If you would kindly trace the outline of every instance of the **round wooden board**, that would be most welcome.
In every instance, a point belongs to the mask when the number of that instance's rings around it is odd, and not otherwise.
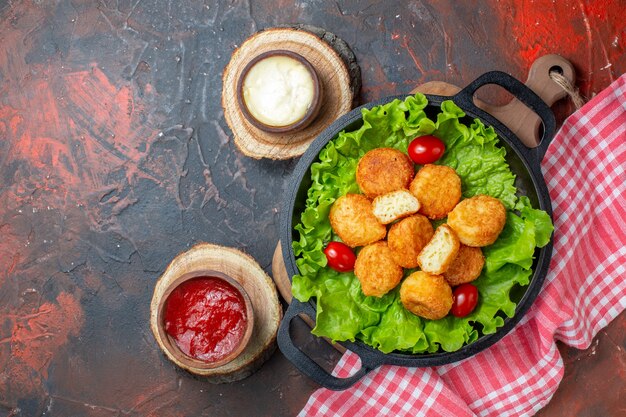
[[[233,132],[235,143],[242,153],[252,158],[288,159],[302,155],[312,141],[338,117],[351,110],[354,96],[351,86],[350,72],[341,56],[326,42],[316,35],[307,31],[294,28],[273,28],[256,33],[245,41],[233,54],[229,63],[224,70],[223,79],[222,104],[226,121]],[[242,70],[249,61],[260,53],[278,49],[289,50],[299,54],[306,58],[316,70],[324,88],[324,98],[320,112],[316,120],[306,128],[298,132],[277,134],[265,132],[251,125],[244,117],[239,108],[236,92],[237,83]]]
[[[166,270],[156,283],[152,300],[150,322],[152,331],[160,347],[169,359],[182,368],[194,374],[206,377],[208,381],[215,383],[233,382],[247,377],[260,367],[271,355],[276,347],[275,339],[282,316],[282,311],[274,283],[253,258],[246,254],[235,249],[206,243],[202,243],[179,255],[171,262]],[[251,300],[255,316],[253,332],[247,347],[236,359],[220,367],[209,369],[189,369],[168,352],[158,330],[157,311],[160,299],[171,283],[185,271],[210,270],[219,271],[236,280],[245,289]]]
[[[272,276],[278,290],[283,299],[289,304],[291,303],[293,297],[291,289],[291,282],[287,272],[282,252],[282,246],[280,241],[278,241],[272,260]],[[309,325],[313,324],[311,321]]]

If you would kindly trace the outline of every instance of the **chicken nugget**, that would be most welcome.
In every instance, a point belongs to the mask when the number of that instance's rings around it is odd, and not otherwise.
[[[441,275],[434,275],[421,271],[417,271],[407,277],[403,282],[400,289],[400,299],[405,308],[415,315],[432,320],[440,319],[446,316],[449,312],[453,303],[453,297],[451,287]]]
[[[434,230],[430,221],[423,215],[417,214],[406,218],[391,226],[387,236],[388,246],[396,263],[405,268],[415,268],[418,266],[417,257],[420,252],[433,236]]]
[[[436,230],[431,240],[426,245],[418,255],[417,260],[420,267],[423,271],[433,274],[440,274],[446,271],[458,254],[460,243],[456,233],[447,224],[442,224]]]
[[[354,272],[361,284],[362,292],[367,296],[372,296],[381,297],[399,284],[403,275],[403,268],[394,262],[386,241],[380,241],[364,247],[357,256]]]
[[[409,189],[413,195],[415,195],[421,205],[419,212],[433,220],[444,218],[457,204],[460,200],[461,196],[461,180],[455,170],[446,166],[440,165],[426,164],[418,171],[410,185]]]
[[[456,258],[443,274],[444,277],[451,286],[455,286],[473,281],[479,277],[485,262],[484,257],[480,248],[461,245]]]
[[[506,222],[506,210],[503,204],[496,198],[485,195],[478,195],[461,201],[449,214],[448,219],[448,225],[453,228],[462,243],[467,246],[482,247],[494,243],[503,229]]]
[[[374,216],[383,224],[388,224],[399,219],[415,213],[419,210],[420,206],[419,201],[407,190],[398,190],[377,197],[373,200],[372,207]]]
[[[386,227],[380,223],[372,213],[372,205],[370,200],[365,196],[358,194],[348,194],[337,199],[331,208],[329,216],[332,229],[342,240],[346,244],[351,247],[362,246],[372,243],[385,238],[386,232]]]
[[[397,150],[389,148],[377,148],[366,153],[359,161],[356,172],[356,180],[362,192],[366,195],[371,198],[401,189],[407,189],[414,176],[414,165],[407,155]]]

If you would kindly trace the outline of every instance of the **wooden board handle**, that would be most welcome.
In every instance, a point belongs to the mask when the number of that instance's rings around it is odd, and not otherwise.
[[[571,62],[558,55],[552,54],[543,56],[536,60],[531,67],[525,84],[532,90],[549,106],[566,96],[566,91],[550,78],[550,71],[556,71],[562,74],[573,85],[575,81],[575,72]],[[512,131],[529,149],[538,146],[541,137],[539,129],[541,122],[539,116],[515,98],[504,106],[497,106],[475,99],[476,105],[494,116]],[[444,82],[434,81],[423,84],[411,92],[421,92],[426,94],[453,95],[459,92],[461,88]]]

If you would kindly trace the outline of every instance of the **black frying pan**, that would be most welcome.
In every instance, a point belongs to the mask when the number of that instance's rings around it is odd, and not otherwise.
[[[531,90],[519,81],[503,72],[493,71],[484,74],[452,97],[428,95],[429,104],[424,112],[434,121],[442,102],[451,98],[467,115],[461,120],[468,126],[478,117],[486,126],[492,126],[501,139],[501,144],[507,151],[507,161],[516,177],[516,185],[519,191],[528,197],[533,205],[551,214],[551,201],[540,168],[540,163],[556,130],[555,118],[550,108]],[[505,318],[504,325],[492,334],[486,335],[454,352],[444,352],[429,354],[384,353],[359,341],[340,343],[361,357],[362,367],[358,372],[347,378],[337,378],[326,371],[295,345],[290,333],[290,323],[298,314],[305,314],[314,320],[316,316],[316,305],[314,300],[303,303],[294,298],[286,312],[280,326],[277,339],[280,350],[298,369],[324,387],[335,390],[342,390],[351,386],[372,370],[384,364],[414,367],[426,367],[447,364],[467,358],[489,347],[506,335],[523,317],[537,297],[548,270],[552,252],[552,242],[544,247],[536,249],[531,280],[517,304],[516,311],[512,318]],[[296,237],[294,227],[300,220],[300,215],[305,206],[306,194],[311,184],[310,175],[310,165],[318,160],[318,155],[325,145],[341,131],[354,131],[362,125],[361,109],[374,107],[398,99],[404,99],[406,95],[388,97],[362,106],[341,117],[318,136],[301,158],[292,175],[284,199],[280,222],[280,233],[283,256],[290,280],[298,272],[291,243]],[[474,104],[473,95],[479,88],[489,84],[495,84],[502,87],[527,106],[540,117],[543,127],[542,140],[536,148],[529,149],[504,125]]]

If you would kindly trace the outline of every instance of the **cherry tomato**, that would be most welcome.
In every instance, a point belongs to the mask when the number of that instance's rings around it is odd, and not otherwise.
[[[356,256],[350,247],[341,242],[331,241],[324,250],[329,266],[333,269],[339,272],[348,272],[353,270],[356,259]]]
[[[426,164],[433,163],[439,159],[443,154],[445,150],[445,144],[438,138],[431,135],[417,137],[412,140],[408,147],[408,155],[414,163],[423,165]]]
[[[453,290],[453,303],[451,311],[454,316],[460,318],[464,317],[471,313],[476,307],[478,300],[478,291],[476,287],[468,282],[460,285]]]

